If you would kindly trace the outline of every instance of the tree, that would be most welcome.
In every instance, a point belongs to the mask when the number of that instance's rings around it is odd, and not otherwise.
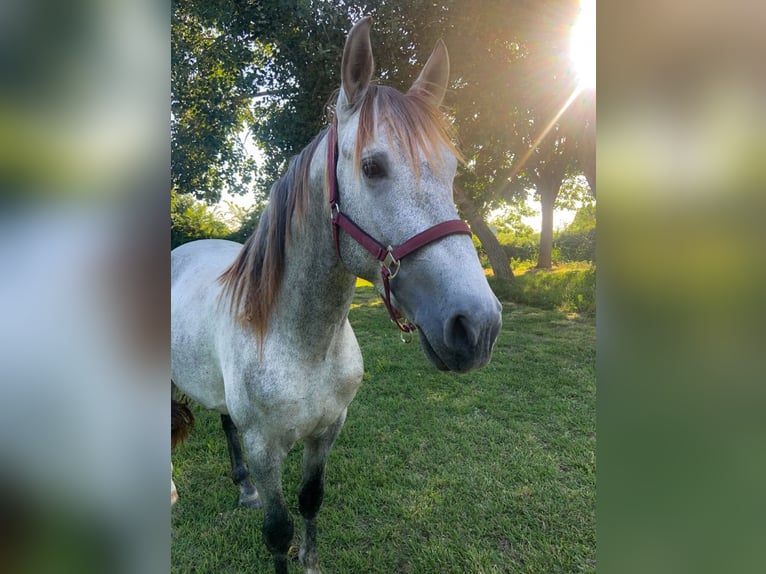
[[[269,76],[268,62],[271,55],[270,34],[282,27],[290,3],[273,0],[253,3],[242,0],[173,0],[171,30],[171,170],[172,186],[178,193],[189,194],[210,204],[219,202],[224,186],[236,194],[248,190],[256,166],[247,156],[237,134],[254,121],[250,102],[263,93],[260,87]]]
[[[506,79],[511,100],[506,109],[507,122],[504,126],[507,131],[498,137],[505,147],[505,161],[495,159],[492,164],[498,166],[503,165],[495,193],[500,196],[517,197],[531,187],[540,200],[542,216],[538,267],[546,268],[551,266],[554,209],[561,184],[580,170],[580,158],[587,158],[587,146],[584,140],[584,108],[576,80],[568,60],[568,24],[572,23],[577,11],[577,3],[566,0],[546,0],[532,3],[520,3],[514,15],[516,36],[511,45],[521,56],[512,60],[506,67],[510,79]],[[484,80],[492,84],[492,77]]]
[[[517,202],[526,196],[528,189],[533,188],[541,200],[542,226],[538,266],[550,267],[553,227],[553,210],[560,184],[579,169],[576,152],[581,131],[578,122],[579,105],[575,98],[568,102],[576,89],[575,79],[568,62],[568,27],[577,13],[577,2],[569,0],[543,0],[536,2],[484,2],[478,10],[474,2],[456,1],[449,4],[450,15],[445,29],[453,58],[455,81],[452,104],[458,129],[468,161],[458,178],[473,209],[463,208],[485,219],[489,211],[504,202]],[[509,263],[494,236],[490,234],[482,241],[488,254],[495,253],[490,259],[496,276],[510,275]]]
[[[572,182],[577,174],[582,171],[582,162],[592,159],[592,164],[587,165],[595,186],[595,149],[591,155],[588,150],[589,141],[583,139],[576,141],[577,135],[583,136],[588,128],[580,123],[573,123],[565,114],[572,115],[580,111],[566,109],[563,113],[564,118],[553,124],[541,141],[532,147],[531,158],[524,170],[525,178],[532,183],[540,200],[542,215],[540,245],[537,268],[550,268],[552,264],[553,232],[553,214],[559,195],[568,180]],[[569,189],[570,194],[575,193],[583,188]],[[589,186],[589,190],[595,198],[595,188]]]
[[[197,239],[220,238],[227,236],[232,232],[225,223],[217,219],[213,211],[203,202],[195,199],[189,195],[181,195],[171,188],[170,206],[171,224],[171,249],[189,241]]]
[[[547,140],[532,148],[532,158],[524,169],[525,179],[532,183],[540,200],[542,217],[541,222],[540,245],[537,268],[550,268],[552,264],[553,226],[553,217],[556,200],[566,177],[570,175],[574,162],[572,155],[572,142],[570,138],[559,133],[560,129],[557,125],[547,137]]]
[[[270,31],[269,38],[272,48],[268,64],[269,74],[262,79],[262,86],[268,95],[253,102],[253,134],[264,152],[265,160],[257,182],[260,189],[267,190],[283,172],[290,158],[300,152],[326,123],[326,108],[334,91],[340,84],[340,63],[346,35],[352,24],[349,8],[341,3],[297,1],[285,25]]]
[[[510,258],[497,239],[495,235],[485,221],[485,217],[475,208],[474,204],[457,184],[454,189],[455,201],[460,211],[470,224],[472,232],[478,237],[492,267],[494,275],[499,279],[508,281],[514,278],[510,266]]]
[[[442,4],[385,0],[369,2],[293,0],[289,5],[273,0],[268,2],[179,0],[174,5],[174,23],[194,22],[186,51],[174,49],[174,65],[178,54],[194,54],[199,45],[217,55],[182,59],[182,72],[173,96],[183,110],[213,118],[209,132],[200,133],[202,152],[191,146],[211,175],[199,167],[198,188],[185,184],[182,189],[215,200],[215,187],[236,182],[227,170],[237,168],[237,154],[225,146],[233,128],[248,123],[266,158],[256,183],[263,195],[291,157],[307,144],[324,123],[324,105],[340,82],[339,63],[346,32],[362,14],[372,14],[377,76],[388,85],[407,89],[438,38],[443,38],[450,49],[452,82],[444,103],[456,127],[466,160],[456,179],[456,203],[483,244],[497,278],[512,278],[509,260],[485,220],[492,209],[524,198],[532,186],[544,201],[544,228],[552,230],[552,209],[560,182],[579,169],[578,157],[587,157],[572,105],[566,115],[556,115],[574,89],[567,57],[568,27],[577,12],[577,0],[502,1],[488,0],[479,6],[468,0],[448,0]],[[209,93],[211,103],[196,107],[192,105],[208,87],[225,94]],[[202,86],[196,86],[195,67],[204,67]],[[174,173],[182,168],[185,160],[197,160],[187,154],[174,164]],[[225,32],[231,39],[211,38],[211,29]],[[174,97],[187,93],[189,101]],[[182,148],[190,142],[179,139]],[[183,8],[177,18],[175,7]]]

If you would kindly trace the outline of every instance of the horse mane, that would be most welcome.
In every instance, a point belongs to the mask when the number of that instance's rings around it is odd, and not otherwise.
[[[302,219],[307,208],[309,191],[308,177],[311,160],[319,143],[327,132],[326,127],[296,156],[291,160],[286,173],[272,185],[268,206],[261,216],[255,232],[247,239],[234,262],[218,277],[223,285],[223,295],[228,297],[230,310],[242,325],[251,325],[261,346],[282,284],[291,221],[295,217]],[[436,152],[444,145],[462,162],[462,157],[452,141],[452,131],[442,111],[433,104],[429,94],[414,89],[404,94],[392,88],[372,84],[352,107],[360,113],[355,152],[355,166],[359,171],[363,149],[374,139],[376,115],[380,123],[388,128],[387,137],[399,142],[407,159],[419,178],[421,149],[430,165],[439,165],[442,157]],[[327,183],[329,178],[325,178],[325,196],[329,197]]]
[[[230,310],[243,325],[251,325],[261,344],[269,324],[271,312],[275,304],[282,282],[285,266],[285,258],[291,220],[295,217],[302,221],[308,202],[308,179],[311,160],[318,145],[325,133],[325,128],[296,156],[291,159],[286,173],[272,185],[267,207],[261,216],[256,230],[246,241],[235,260],[222,274],[219,279],[223,285],[223,294],[228,297]]]

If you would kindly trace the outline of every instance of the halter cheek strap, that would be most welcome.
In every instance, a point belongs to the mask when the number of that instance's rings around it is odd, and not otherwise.
[[[439,223],[415,235],[397,247],[385,246],[372,237],[358,226],[355,222],[341,212],[339,202],[340,201],[336,173],[338,156],[336,123],[334,121],[329,128],[327,136],[327,160],[329,183],[329,198],[331,211],[333,239],[338,256],[340,257],[339,234],[341,229],[359,244],[381,263],[381,274],[384,290],[382,298],[391,319],[403,333],[412,333],[418,328],[399,313],[393,306],[390,299],[390,280],[397,276],[401,267],[401,260],[406,256],[431,243],[449,235],[458,234],[471,234],[470,227],[461,220],[450,220]]]

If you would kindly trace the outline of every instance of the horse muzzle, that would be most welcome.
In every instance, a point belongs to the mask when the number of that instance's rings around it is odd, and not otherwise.
[[[493,296],[491,301],[475,303],[450,314],[447,318],[441,321],[428,320],[427,315],[421,323],[416,320],[422,348],[426,356],[437,369],[464,373],[484,366],[490,362],[494,344],[502,326],[501,304]]]

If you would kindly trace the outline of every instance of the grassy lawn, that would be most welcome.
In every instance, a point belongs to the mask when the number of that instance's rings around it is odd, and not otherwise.
[[[593,317],[505,303],[504,323],[491,364],[480,371],[462,375],[439,373],[430,366],[416,342],[404,346],[371,287],[359,286],[350,318],[365,357],[365,380],[349,410],[346,425],[329,458],[325,501],[319,516],[319,557],[325,573],[396,573],[595,572],[595,329]],[[262,513],[236,507],[237,490],[230,480],[226,446],[218,415],[195,408],[197,423],[188,441],[173,451],[174,475],[181,499],[172,512],[172,572],[271,572],[271,560],[261,538]],[[300,444],[289,455],[284,466],[284,490],[299,533],[297,491],[300,480]],[[303,572],[297,559],[290,565],[290,572]]]
[[[530,261],[513,268],[515,280],[509,284],[495,282],[490,269],[487,273],[491,284],[497,295],[502,299],[546,309],[553,309],[564,312],[574,312],[595,315],[596,307],[596,283],[595,278],[596,266],[587,262],[569,262],[555,265],[552,269],[536,269]]]

